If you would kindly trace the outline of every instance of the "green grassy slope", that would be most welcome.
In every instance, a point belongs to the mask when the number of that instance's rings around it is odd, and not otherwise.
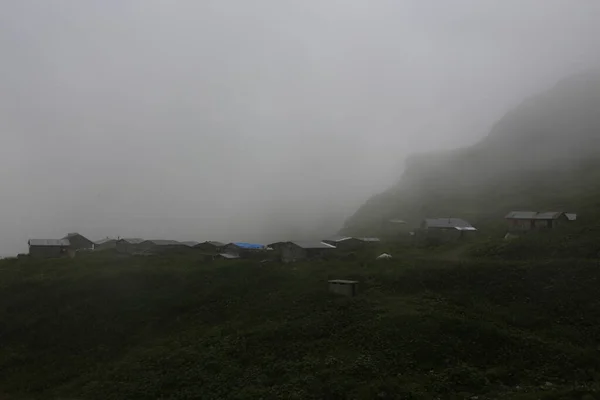
[[[499,121],[486,138],[471,147],[448,152],[415,156],[407,160],[405,172],[397,185],[371,199],[347,222],[344,233],[356,235],[380,233],[383,220],[398,218],[406,220],[414,227],[425,217],[462,217],[485,229],[492,229],[503,222],[502,217],[510,210],[552,210],[577,212],[588,225],[600,224],[600,73],[592,73],[564,80],[547,92],[524,102]]]
[[[5,260],[0,263],[0,398],[125,399],[432,399],[461,399],[476,396],[480,399],[580,399],[585,395],[595,396],[600,376],[597,339],[600,335],[600,300],[596,294],[598,283],[598,265],[591,261],[560,261],[532,263],[431,260],[411,258],[379,263],[324,263],[287,265],[242,262],[202,264],[189,255],[133,258],[94,254],[72,260]],[[355,278],[361,281],[361,294],[354,298],[335,297],[327,292],[327,278]]]

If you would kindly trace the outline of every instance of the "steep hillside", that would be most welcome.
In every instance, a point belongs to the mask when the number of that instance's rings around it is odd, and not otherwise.
[[[599,217],[600,203],[600,73],[587,73],[566,79],[547,92],[527,100],[510,112],[495,125],[487,137],[472,147],[447,152],[412,156],[407,160],[405,172],[397,185],[369,200],[346,224],[344,231],[348,233],[377,233],[383,220],[401,218],[414,225],[425,217],[452,216],[468,218],[475,223],[490,224],[510,209],[554,209],[578,212],[589,221]]]
[[[600,370],[597,339],[600,334],[600,302],[597,293],[598,268],[595,261],[515,263],[507,262],[459,262],[409,259],[363,265],[351,262],[287,265],[240,262],[204,264],[190,256],[122,257],[105,254],[91,254],[70,260],[0,260],[0,399],[43,399],[397,399],[594,399],[599,388]],[[327,292],[327,278],[354,278],[362,282],[359,296],[352,298],[337,297]]]

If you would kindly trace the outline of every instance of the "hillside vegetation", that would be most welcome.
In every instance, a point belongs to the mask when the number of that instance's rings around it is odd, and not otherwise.
[[[148,257],[125,257],[107,253],[57,260],[0,260],[0,398],[33,399],[389,399],[595,399],[600,375],[597,339],[600,335],[600,299],[596,294],[599,281],[598,263],[586,260],[521,262],[495,261],[448,261],[405,256],[390,262],[337,262],[287,265],[239,261],[202,263],[191,255]],[[328,278],[352,278],[362,282],[359,296],[352,298],[338,297],[327,292]]]
[[[417,226],[422,219],[428,217],[462,217],[484,229],[493,229],[502,223],[501,218],[510,210],[552,210],[576,212],[580,215],[582,224],[593,225],[600,223],[600,73],[594,72],[572,77],[561,82],[548,91],[525,101],[500,120],[485,139],[471,147],[447,152],[412,156],[407,160],[405,172],[397,185],[371,199],[347,222],[344,232],[348,234],[379,234],[383,221],[398,217],[407,221],[412,226]]]

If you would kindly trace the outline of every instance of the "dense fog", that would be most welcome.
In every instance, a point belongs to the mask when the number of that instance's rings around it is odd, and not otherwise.
[[[597,66],[600,61],[600,2],[554,0],[454,1],[283,0],[77,1],[4,0],[0,17],[0,130],[3,144],[0,149],[1,212],[0,255],[26,251],[28,238],[59,238],[75,230],[94,239],[111,236],[185,240],[267,241],[318,238],[335,233],[364,201],[399,180],[406,157],[412,153],[461,147],[483,139],[502,116],[531,95],[549,88],[562,78]]]

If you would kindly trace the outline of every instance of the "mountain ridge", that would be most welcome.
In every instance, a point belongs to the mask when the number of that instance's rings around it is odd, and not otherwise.
[[[372,197],[346,222],[342,232],[346,234],[381,233],[383,222],[393,218],[402,218],[414,226],[423,218],[452,216],[469,218],[476,223],[488,223],[514,208],[551,209],[596,214],[596,198],[600,198],[600,111],[600,71],[593,71],[565,78],[545,92],[529,98],[511,110],[494,125],[487,136],[471,146],[451,150],[412,155],[406,158],[405,169],[398,183],[387,190]]]

